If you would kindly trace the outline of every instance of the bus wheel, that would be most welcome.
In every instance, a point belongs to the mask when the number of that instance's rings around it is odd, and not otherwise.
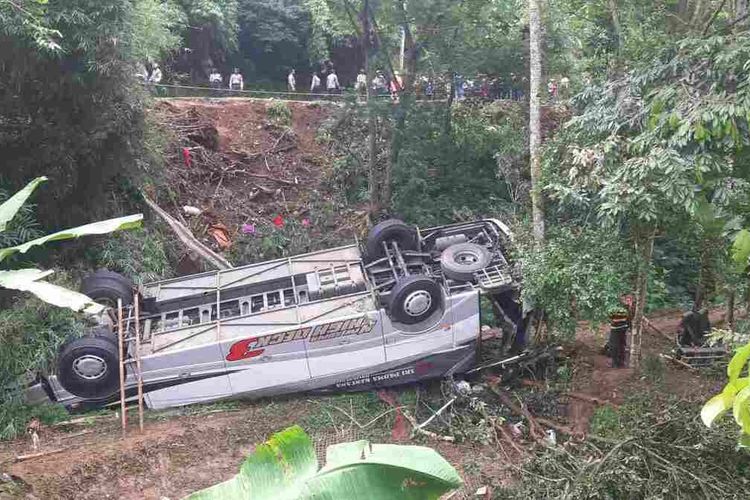
[[[400,279],[392,289],[388,312],[391,320],[406,324],[415,324],[423,321],[430,317],[435,311],[442,308],[442,289],[434,280],[422,275],[411,275]]]
[[[475,272],[485,268],[492,261],[492,255],[488,249],[480,245],[469,243],[459,243],[448,247],[442,252],[440,260],[443,273],[447,278],[462,282],[473,281]]]
[[[104,269],[102,269],[86,276],[83,280],[81,288],[81,292],[89,297],[95,302],[111,308],[117,308],[117,299],[121,299],[124,306],[132,304],[133,298],[133,291],[134,285],[132,281],[120,274]]]
[[[102,399],[115,393],[119,387],[119,369],[118,348],[116,342],[102,336],[85,336],[73,340],[63,345],[58,356],[57,369],[57,377],[63,387],[69,392],[77,396],[92,399]]]
[[[418,249],[418,236],[416,228],[397,219],[389,219],[375,225],[369,233],[366,241],[365,248],[368,260],[372,261],[385,256],[383,243],[396,242],[401,250],[412,251]]]

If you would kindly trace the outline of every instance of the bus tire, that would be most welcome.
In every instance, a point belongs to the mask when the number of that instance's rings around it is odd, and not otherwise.
[[[383,247],[383,243],[396,242],[402,251],[413,251],[418,249],[418,234],[416,228],[397,219],[388,219],[377,224],[372,228],[368,235],[365,246],[367,257],[371,262],[385,256],[385,252]]]
[[[474,273],[488,266],[492,259],[492,255],[490,251],[483,246],[471,243],[459,243],[447,247],[442,253],[440,258],[441,268],[445,277],[456,281],[465,282],[474,281]]]
[[[77,396],[89,399],[103,399],[115,393],[119,387],[119,360],[117,343],[108,338],[101,336],[84,336],[68,342],[61,347],[57,363],[57,377],[63,387],[69,392]]]
[[[133,292],[134,286],[133,282],[124,276],[118,273],[104,269],[102,269],[86,276],[83,280],[81,288],[81,292],[89,297],[95,302],[108,307],[116,308],[118,299],[121,299],[124,307],[133,303]]]
[[[435,311],[443,308],[443,296],[441,286],[432,279],[422,275],[411,275],[399,279],[391,291],[388,313],[392,321],[408,324],[416,324],[428,319]]]

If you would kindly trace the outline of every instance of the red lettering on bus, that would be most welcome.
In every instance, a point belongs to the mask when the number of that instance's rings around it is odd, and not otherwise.
[[[252,358],[260,355],[266,350],[262,348],[258,349],[251,349],[257,341],[256,337],[246,339],[242,340],[232,345],[226,358],[227,361],[237,361]]]

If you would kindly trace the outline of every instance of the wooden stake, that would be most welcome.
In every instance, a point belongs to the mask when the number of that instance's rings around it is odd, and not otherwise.
[[[666,359],[693,371],[697,371],[697,368],[692,366],[687,363],[668,355],[660,353],[659,355],[662,359]]]
[[[15,462],[19,462],[32,459],[46,456],[59,453],[64,451],[68,448],[59,448],[61,449],[56,449],[48,451],[16,456],[15,458]]]
[[[143,388],[141,364],[140,339],[140,325],[139,316],[140,312],[139,307],[139,295],[137,291],[134,295],[135,332],[135,351],[137,374],[138,404],[139,424],[139,430],[143,433],[144,425]]]
[[[122,300],[118,298],[118,341],[119,363],[120,390],[121,404],[121,425],[123,434],[125,434],[127,425],[127,419],[125,395],[125,375],[124,352],[123,312],[122,304]]]

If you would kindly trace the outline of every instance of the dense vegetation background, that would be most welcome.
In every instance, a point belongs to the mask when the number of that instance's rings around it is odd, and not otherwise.
[[[750,41],[746,0],[564,0],[542,3],[542,80],[569,78],[570,89],[549,102],[543,114],[543,180],[533,188],[543,194],[547,232],[544,246],[535,245],[531,238],[527,103],[444,100],[427,104],[415,102],[415,83],[422,75],[451,86],[454,74],[484,75],[509,81],[529,73],[529,33],[526,1],[516,0],[115,0],[0,0],[0,201],[34,177],[47,174],[52,181],[1,238],[19,242],[41,230],[139,209],[141,185],[162,183],[163,136],[145,114],[150,98],[135,76],[142,66],[163,65],[166,81],[204,83],[212,66],[226,74],[237,65],[250,85],[282,85],[288,69],[297,67],[300,83],[324,61],[332,61],[347,84],[366,61],[372,70],[398,68],[401,39],[405,45],[405,90],[399,102],[344,103],[320,136],[331,144],[330,180],[341,203],[366,206],[371,220],[393,213],[419,225],[491,215],[511,221],[518,236],[515,254],[524,269],[524,299],[545,311],[546,331],[550,337],[569,338],[579,319],[602,321],[620,306],[620,295],[638,290],[646,309],[748,301],[747,256],[750,249],[750,175],[748,149],[750,142]],[[6,293],[0,304],[0,390],[7,391],[0,409],[0,437],[14,436],[31,410],[18,403],[18,390],[27,375],[45,367],[64,337],[81,333],[79,317]],[[156,222],[140,232],[30,255],[51,265],[74,270],[62,278],[74,283],[80,270],[105,265],[154,278],[174,274],[177,255]],[[8,260],[2,266],[19,266],[19,260]],[[747,321],[735,326],[743,334]]]

